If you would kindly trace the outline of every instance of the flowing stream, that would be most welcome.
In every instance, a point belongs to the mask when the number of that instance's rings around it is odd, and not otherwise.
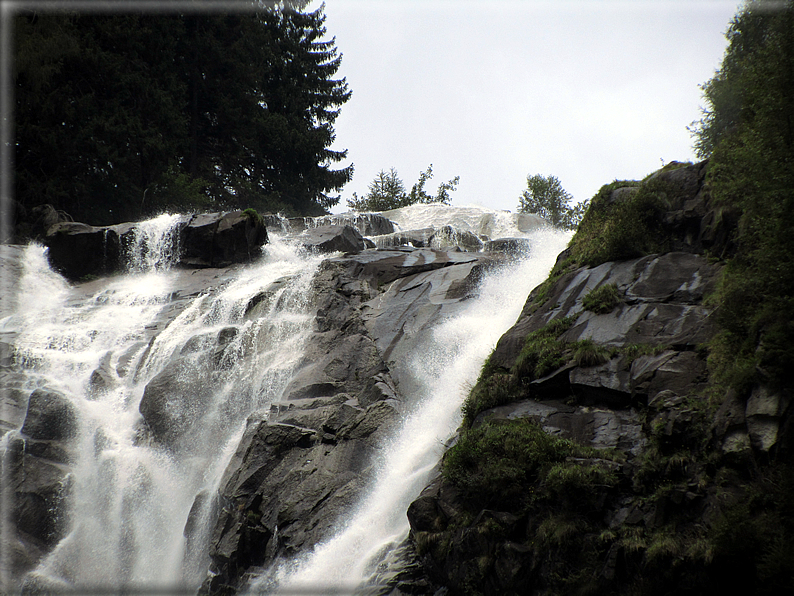
[[[15,345],[27,371],[30,390],[41,387],[66,395],[79,413],[78,442],[71,478],[70,531],[28,581],[56,588],[88,587],[101,590],[127,586],[135,590],[180,586],[196,589],[206,573],[201,554],[191,554],[182,531],[197,493],[216,491],[218,481],[235,448],[247,416],[278,398],[302,352],[302,345],[312,328],[313,317],[307,305],[308,285],[321,258],[303,257],[276,239],[266,246],[261,261],[220,282],[221,288],[175,299],[176,276],[190,273],[171,270],[175,217],[160,217],[141,226],[129,274],[73,288],[49,269],[42,246],[31,245],[26,249],[16,324],[20,331]],[[169,370],[195,394],[197,386],[212,387],[192,399],[189,431],[168,451],[147,440],[140,423],[139,405],[147,382]],[[252,299],[264,297],[257,317],[245,316]],[[194,524],[194,533],[207,532],[206,519]],[[176,317],[169,309],[182,309]]]
[[[462,403],[477,379],[482,365],[502,334],[514,324],[531,289],[543,281],[570,238],[570,233],[537,228],[528,234],[520,234],[532,240],[533,252],[512,265],[486,277],[477,297],[469,301],[462,311],[435,326],[422,340],[408,361],[400,364],[413,373],[418,388],[417,405],[404,421],[384,451],[375,482],[337,534],[297,561],[283,565],[276,572],[275,581],[270,577],[252,583],[251,588],[254,593],[277,586],[277,591],[285,594],[354,593],[378,593],[376,588],[384,583],[377,566],[389,551],[398,547],[407,535],[409,528],[406,512],[411,502],[418,497],[440,459],[448,440],[460,424]],[[458,228],[469,231],[480,225],[480,218],[472,220],[470,214],[456,212]],[[516,228],[509,228],[509,222],[497,222],[489,215],[488,219],[516,235]],[[374,585],[376,590],[368,590],[367,585]]]
[[[69,481],[68,533],[28,577],[28,585],[52,590],[167,591],[195,591],[207,573],[206,545],[212,521],[210,502],[243,431],[246,417],[279,399],[301,357],[303,346],[314,327],[308,289],[322,257],[300,254],[274,234],[257,263],[186,285],[190,272],[173,268],[179,216],[163,216],[139,226],[127,274],[72,286],[50,270],[43,247],[33,244],[25,249],[17,312],[0,323],[15,328],[17,357],[26,371],[26,390],[44,389],[64,395],[76,410],[78,429]],[[496,341],[515,321],[530,290],[544,279],[570,235],[545,229],[521,232],[508,215],[471,208],[441,210],[427,206],[399,214],[402,229],[428,226],[428,217],[452,219],[457,229],[479,234],[488,224],[499,235],[528,237],[533,247],[529,256],[486,278],[477,298],[426,334],[414,360],[401,363],[413,372],[419,392],[411,401],[416,404],[383,452],[376,481],[334,536],[297,561],[276,570],[279,589],[293,592],[331,586],[343,591],[379,581],[373,562],[408,534],[405,510],[422,489],[460,420],[460,405]],[[187,404],[172,414],[179,432],[167,431],[168,450],[157,445],[141,421],[140,406],[149,382],[185,392]],[[252,591],[262,587],[263,579],[252,582]]]

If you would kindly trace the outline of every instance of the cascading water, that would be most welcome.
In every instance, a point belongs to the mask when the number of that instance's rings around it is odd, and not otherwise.
[[[543,228],[528,234],[534,248],[530,256],[487,277],[483,283],[478,297],[470,301],[463,311],[436,326],[422,341],[407,362],[397,364],[413,372],[418,390],[417,404],[384,450],[375,482],[336,535],[299,560],[284,565],[250,584],[252,593],[276,588],[283,593],[368,593],[367,584],[383,584],[375,568],[385,553],[402,543],[408,532],[408,523],[405,513],[410,503],[418,496],[443,453],[443,446],[460,423],[460,407],[469,389],[475,382],[482,364],[501,335],[515,322],[530,290],[544,280],[560,251],[564,249],[571,234]]]
[[[206,537],[210,498],[193,514],[190,546],[182,532],[198,494],[213,494],[250,413],[268,406],[290,378],[312,324],[306,291],[320,258],[300,256],[273,237],[258,264],[241,269],[232,280],[221,280],[221,288],[186,297],[174,296],[177,277],[191,272],[168,270],[174,250],[174,227],[181,220],[173,215],[143,224],[133,246],[132,273],[72,288],[49,269],[43,249],[33,244],[27,248],[16,321],[19,332],[16,342],[17,357],[27,372],[28,389],[43,387],[66,396],[77,413],[78,429],[68,490],[68,533],[28,578],[26,586],[60,590],[107,590],[196,589],[206,573]],[[156,386],[159,379],[164,393],[151,396],[151,419],[142,425],[140,410],[146,387]],[[155,440],[158,416],[169,421],[168,432]],[[181,386],[180,402],[168,393]]]
[[[27,391],[42,388],[62,394],[76,410],[77,428],[67,489],[67,534],[28,576],[27,587],[49,590],[163,591],[196,590],[208,571],[208,537],[214,522],[213,499],[251,413],[267,411],[270,403],[279,400],[297,368],[314,324],[308,289],[322,257],[301,255],[273,234],[259,262],[214,276],[171,268],[179,251],[175,230],[186,221],[181,216],[164,216],[138,225],[127,247],[130,273],[72,287],[49,269],[43,247],[33,245],[26,248],[17,310],[3,325],[14,328],[17,361],[24,365]],[[530,289],[543,279],[570,235],[539,228],[535,220],[474,208],[456,208],[425,205],[387,213],[404,230],[453,226],[453,230],[481,236],[530,238],[532,254],[485,278],[477,298],[422,338],[412,357],[394,364],[410,372],[418,393],[407,401],[415,405],[382,453],[375,481],[333,537],[297,561],[268,573],[268,583],[276,577],[280,590],[328,589],[367,591],[366,584],[381,583],[375,564],[407,535],[406,507],[420,492],[459,421],[461,402],[498,337],[515,321]],[[252,582],[252,590],[265,585],[265,578]]]

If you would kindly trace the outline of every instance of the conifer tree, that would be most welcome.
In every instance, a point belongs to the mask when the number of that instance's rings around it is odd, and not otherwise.
[[[329,149],[335,137],[333,123],[350,94],[345,80],[334,78],[341,62],[333,39],[326,41],[323,9],[302,13],[305,2],[262,3],[257,11],[236,14],[81,14],[71,11],[29,10],[15,16],[15,82],[16,199],[23,211],[47,202],[89,223],[104,224],[133,219],[164,209],[220,209],[246,207],[297,214],[316,214],[326,211],[340,199],[335,195],[352,176],[352,166],[334,168],[347,154]]]

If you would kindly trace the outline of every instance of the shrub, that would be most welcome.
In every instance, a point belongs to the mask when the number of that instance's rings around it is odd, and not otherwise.
[[[598,314],[605,314],[611,312],[620,302],[617,284],[606,284],[593,289],[582,299],[582,305],[584,309]]]
[[[247,217],[252,223],[257,224],[263,224],[263,220],[262,216],[258,212],[258,211],[252,208],[247,208],[242,212],[243,216]]]
[[[630,182],[615,182],[602,188],[593,200],[570,244],[572,256],[578,263],[592,267],[605,262],[629,259],[664,251],[670,242],[661,222],[661,216],[668,207],[667,200],[668,185],[663,181],[655,178],[644,183]],[[613,199],[614,189],[636,186],[637,191],[618,200]]]
[[[612,354],[608,349],[598,345],[591,339],[577,341],[573,350],[573,359],[577,366],[587,367],[602,364],[608,361]]]
[[[585,458],[606,458],[608,454],[547,433],[535,422],[528,418],[490,422],[462,431],[458,441],[445,455],[442,465],[443,478],[457,486],[465,499],[479,508],[507,508],[499,510],[526,511],[542,504],[567,502],[574,510],[589,511],[598,495],[617,484],[616,474],[598,462]]]
[[[557,338],[572,326],[575,321],[575,317],[560,318],[550,322],[542,328],[528,335],[525,339],[524,345],[511,371],[516,378],[527,378],[531,380],[542,377],[565,363],[564,357],[566,346],[565,342],[560,342]]]
[[[575,455],[577,450],[573,442],[548,435],[535,423],[527,418],[485,424],[463,431],[458,441],[447,453],[443,461],[443,476],[461,490],[465,498],[482,507],[506,507],[519,509],[529,504],[533,492],[529,487],[538,477],[539,472],[553,463]]]

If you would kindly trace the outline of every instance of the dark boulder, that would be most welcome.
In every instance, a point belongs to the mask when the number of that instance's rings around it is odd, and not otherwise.
[[[239,210],[229,213],[196,214],[182,231],[182,255],[180,262],[183,266],[194,267],[225,267],[235,263],[249,262],[260,255],[262,246],[267,243],[267,232],[263,220]]]
[[[77,433],[77,414],[74,407],[68,399],[60,393],[43,389],[37,389],[29,397],[27,414],[21,432],[32,439],[61,441],[73,438]]]
[[[249,262],[260,255],[262,246],[267,243],[267,231],[262,217],[241,210],[227,213],[200,214],[183,218],[178,222],[175,242],[180,252],[178,263],[187,267],[226,267],[233,264]],[[103,276],[122,270],[128,265],[128,251],[134,242],[136,223],[126,223],[103,227],[97,227],[75,222],[62,222],[51,225],[44,239],[51,266],[73,282],[89,276]]]
[[[325,253],[337,252],[350,253],[362,252],[365,248],[365,244],[362,235],[353,227],[349,225],[330,225],[306,229],[297,239],[300,244],[309,250]]]
[[[529,254],[531,247],[531,241],[526,238],[500,238],[502,239],[491,240],[484,242],[482,250],[485,252],[498,252],[505,253],[509,255],[520,255],[524,256]]]
[[[119,234],[115,229],[107,227],[96,227],[76,222],[59,222],[49,228],[43,242],[48,248],[48,256],[52,267],[68,279],[75,281],[90,275],[101,276],[116,272],[121,266],[122,249]]]
[[[173,361],[147,383],[139,406],[139,410],[148,429],[157,442],[173,448],[177,447],[179,440],[186,435],[203,414],[211,388],[206,375],[197,368],[189,358],[183,357]]]

